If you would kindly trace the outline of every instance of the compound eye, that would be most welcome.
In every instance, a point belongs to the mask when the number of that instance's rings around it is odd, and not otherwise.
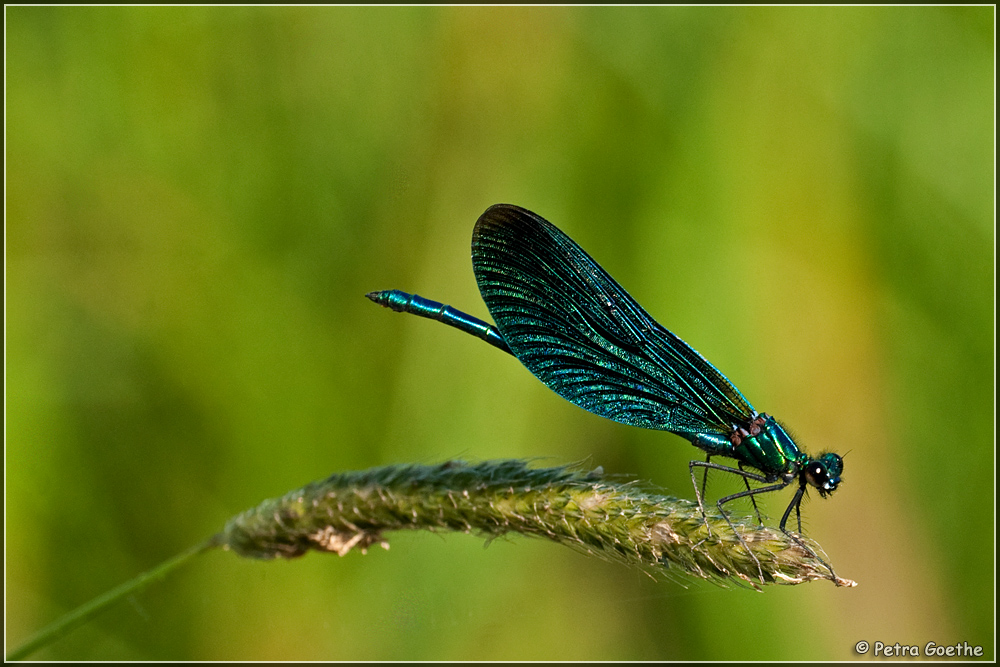
[[[806,469],[806,478],[809,484],[821,490],[830,490],[829,477],[826,469],[821,463],[814,461],[809,464]]]
[[[807,482],[819,490],[820,495],[824,497],[837,489],[841,481],[841,476],[843,469],[843,460],[839,455],[832,453],[825,453],[817,459],[809,461],[805,469],[805,477]]]

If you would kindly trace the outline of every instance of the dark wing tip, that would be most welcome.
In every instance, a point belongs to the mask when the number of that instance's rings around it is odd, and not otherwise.
[[[511,204],[499,203],[491,206],[479,217],[475,226],[477,229],[484,225],[495,224],[499,224],[508,219],[530,212],[520,207]]]
[[[474,228],[473,239],[474,244],[483,235],[487,235],[494,231],[503,228],[534,228],[552,225],[543,218],[530,210],[511,204],[499,203],[491,206],[479,217]]]
[[[483,213],[481,217],[485,217],[489,216],[493,213],[500,213],[505,211],[518,212],[528,212],[527,210],[515,205],[504,203],[498,203],[491,206]]]

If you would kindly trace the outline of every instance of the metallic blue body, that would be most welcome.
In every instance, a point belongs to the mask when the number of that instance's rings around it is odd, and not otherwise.
[[[788,477],[790,482],[796,476],[799,470],[809,459],[797,446],[793,439],[773,417],[767,416],[764,425],[759,433],[741,438],[739,444],[734,444],[731,438],[710,434],[696,434],[689,440],[711,456],[723,456],[732,458],[747,466],[761,471],[776,481]]]
[[[367,294],[366,296],[376,303],[397,312],[405,312],[436,320],[475,336],[510,354],[512,352],[496,328],[481,320],[444,304],[398,290],[387,290]]]

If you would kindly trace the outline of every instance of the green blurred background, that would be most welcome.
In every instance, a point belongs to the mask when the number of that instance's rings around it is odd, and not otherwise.
[[[473,222],[493,202],[511,202],[535,210],[569,233],[662,322],[718,365],[753,403],[789,423],[806,451],[847,451],[844,484],[833,498],[804,504],[807,531],[858,589],[838,589],[826,582],[754,591],[661,580],[542,541],[423,533],[389,535],[393,550],[265,563],[213,552],[36,655],[59,659],[853,659],[856,641],[912,644],[970,642],[994,656],[994,385],[993,66],[994,8],[6,8],[7,116],[6,634],[8,650],[57,616],[210,535],[234,513],[334,472],[393,463],[542,456],[541,465],[582,461],[692,498],[687,462],[700,453],[676,436],[625,427],[588,414],[550,392],[513,359],[460,332],[378,308],[362,296],[372,289],[403,288],[487,317],[472,275],[469,246]],[[765,505],[777,521],[790,490]],[[713,498],[729,490],[721,474],[709,480]]]

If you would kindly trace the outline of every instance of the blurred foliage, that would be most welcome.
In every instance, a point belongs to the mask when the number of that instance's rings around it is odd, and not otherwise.
[[[37,657],[74,660],[283,659],[851,659],[856,641],[983,645],[992,658],[994,629],[994,7],[421,8],[17,7],[6,11],[6,635],[10,647],[62,613],[210,535],[241,510],[330,473],[392,463],[541,456],[550,465],[582,460],[692,498],[686,462],[699,452],[677,437],[612,424],[565,403],[496,349],[434,323],[383,311],[362,297],[371,289],[402,288],[486,317],[468,261],[471,229],[481,211],[501,200],[531,208],[567,231],[661,321],[718,365],[754,404],[789,424],[807,451],[846,451],[844,484],[833,499],[804,505],[807,528],[856,590],[818,583],[759,594],[692,583],[688,589],[532,539],[483,542],[471,536],[398,535],[391,552],[258,563],[215,552],[52,646]],[[788,501],[783,494],[766,507],[774,519]],[[726,493],[728,481],[716,475],[708,494]]]

